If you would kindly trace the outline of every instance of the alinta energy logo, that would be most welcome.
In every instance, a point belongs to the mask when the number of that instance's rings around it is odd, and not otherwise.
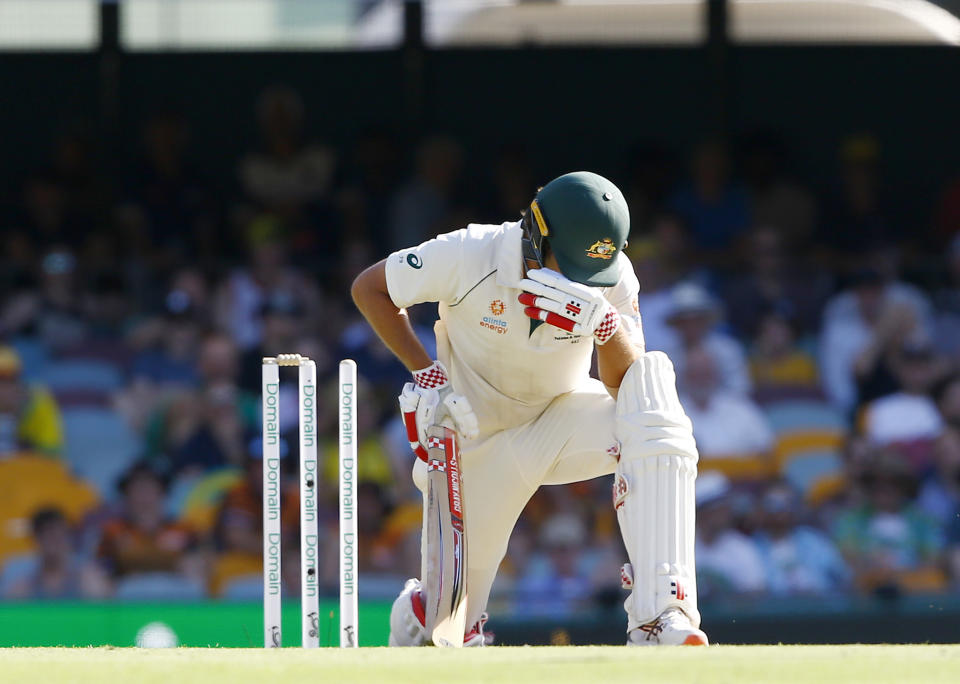
[[[499,299],[493,299],[489,305],[489,309],[493,316],[484,316],[481,320],[480,325],[501,335],[507,333],[508,322],[500,317],[505,313],[505,305],[503,301]]]

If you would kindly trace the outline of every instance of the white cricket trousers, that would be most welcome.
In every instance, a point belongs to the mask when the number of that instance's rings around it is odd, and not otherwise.
[[[575,391],[559,396],[551,402],[540,416],[528,423],[501,431],[477,442],[464,442],[461,446],[461,462],[465,511],[465,525],[468,544],[467,582],[468,602],[467,625],[473,625],[485,609],[497,570],[506,552],[512,529],[529,499],[540,486],[578,482],[613,473],[616,467],[617,442],[614,434],[616,403],[599,381],[591,379]],[[427,481],[425,463],[416,458],[413,473],[415,485],[425,494]],[[427,557],[422,546],[422,558]]]

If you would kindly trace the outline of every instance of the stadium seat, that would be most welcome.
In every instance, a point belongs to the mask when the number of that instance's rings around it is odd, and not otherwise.
[[[827,431],[843,433],[848,429],[843,415],[829,404],[821,401],[797,400],[778,402],[765,406],[764,411],[775,433],[780,434],[791,432],[810,431]]]
[[[109,497],[113,492],[118,477],[140,454],[142,446],[137,436],[122,418],[110,409],[92,408],[70,408],[63,411],[63,419],[66,439],[65,458],[75,471],[93,484],[105,496]]]
[[[184,492],[179,493],[180,497],[175,513],[178,518],[190,525],[192,529],[202,533],[211,530],[216,521],[217,511],[225,495],[235,486],[243,480],[243,471],[237,468],[224,467],[206,474],[192,481]]]
[[[21,337],[13,340],[10,344],[16,351],[21,361],[23,377],[28,381],[35,381],[42,378],[49,359],[49,353],[45,346],[40,340],[27,337]]]
[[[45,365],[41,378],[54,394],[58,394],[62,392],[78,391],[110,393],[119,390],[123,383],[123,376],[119,368],[115,364],[100,360],[55,360]]]
[[[198,600],[204,598],[205,594],[203,587],[199,584],[181,575],[174,573],[161,573],[143,573],[131,575],[124,578],[117,583],[115,595],[118,600],[173,601],[185,601]]]
[[[842,482],[844,467],[841,453],[845,442],[848,428],[843,415],[825,401],[781,401],[766,407],[765,412],[776,434],[775,459],[780,475],[790,483],[809,500],[813,496],[819,497],[835,487],[829,483]]]
[[[262,574],[258,573],[239,576],[233,578],[226,583],[221,590],[220,597],[225,600],[232,601],[262,601],[264,581]]]
[[[5,596],[12,586],[28,577],[32,576],[35,572],[38,566],[38,560],[36,555],[29,553],[25,553],[12,556],[3,561],[0,567],[0,597]]]
[[[821,481],[835,478],[843,473],[843,463],[836,451],[811,451],[796,453],[782,465],[781,474],[797,490],[807,495],[815,490]]]
[[[41,508],[52,507],[61,510],[71,522],[77,522],[98,504],[98,498],[92,488],[86,483],[73,477],[62,462],[35,455],[22,455],[0,461],[0,562],[6,557],[30,551],[33,547],[30,525],[30,517]]]

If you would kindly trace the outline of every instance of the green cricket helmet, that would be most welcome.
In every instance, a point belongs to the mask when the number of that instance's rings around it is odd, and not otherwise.
[[[617,263],[618,252],[626,246],[629,230],[629,211],[622,193],[611,181],[595,173],[581,171],[561,175],[539,190],[523,219],[524,234],[523,245],[525,258],[532,259],[543,267],[544,245],[548,243],[563,275],[577,282],[591,286],[606,287],[615,285],[619,278]]]

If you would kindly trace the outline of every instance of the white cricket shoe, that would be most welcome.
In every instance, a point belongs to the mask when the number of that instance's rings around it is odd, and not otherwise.
[[[668,608],[656,619],[630,631],[627,645],[639,646],[678,645],[705,646],[709,644],[706,634],[701,630],[693,626],[686,614],[678,608]]]
[[[428,641],[424,625],[424,612],[422,596],[422,587],[420,581],[415,578],[407,579],[403,590],[392,606],[390,618],[390,625],[389,646],[396,647],[417,647],[426,645]]]

